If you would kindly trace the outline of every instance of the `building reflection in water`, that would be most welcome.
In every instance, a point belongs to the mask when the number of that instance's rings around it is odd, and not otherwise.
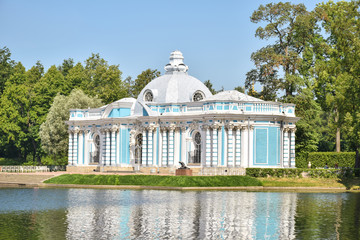
[[[73,189],[68,191],[67,234],[67,239],[110,239],[114,238],[121,239],[141,239],[176,238],[180,237],[186,239],[230,238],[245,239],[295,239],[295,218],[297,198],[297,193],[285,193],[214,191],[190,191],[186,192],[176,191],[166,191],[144,190],[140,191],[122,190],[111,190]]]

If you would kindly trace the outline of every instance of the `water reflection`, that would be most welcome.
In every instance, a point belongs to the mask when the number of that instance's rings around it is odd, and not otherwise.
[[[294,239],[295,216],[297,195],[293,193],[266,193],[244,192],[190,192],[168,191],[149,191],[80,190],[74,189],[68,191],[68,200],[67,221],[68,225],[67,238],[71,239],[88,238],[110,238],[115,236],[122,239],[127,238],[144,238],[151,239],[180,237],[187,239],[229,238],[250,239],[254,237],[258,239]]]
[[[27,239],[168,239],[176,238],[189,239],[305,239],[359,239],[359,223],[360,199],[359,194],[301,193],[196,191],[190,192],[145,190],[141,191],[121,190],[65,189],[6,189],[0,191],[0,238]]]

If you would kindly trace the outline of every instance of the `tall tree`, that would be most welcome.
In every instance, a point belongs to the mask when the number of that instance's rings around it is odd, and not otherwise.
[[[63,75],[65,78],[69,72],[74,66],[74,62],[72,58],[68,58],[70,59],[65,59],[62,64],[62,65],[59,66],[58,69]]]
[[[273,43],[266,46],[255,52],[251,55],[251,59],[255,63],[256,69],[248,71],[245,86],[249,90],[248,94],[267,100],[275,100],[278,94],[284,93],[282,101],[289,102],[297,104],[297,116],[301,117],[297,124],[296,141],[296,148],[304,153],[316,150],[320,135],[320,131],[317,127],[319,123],[321,111],[316,101],[314,101],[313,88],[313,72],[311,71],[314,63],[314,54],[313,49],[318,47],[319,32],[313,12],[308,12],[303,4],[295,4],[278,2],[262,5],[254,12],[250,18],[253,23],[262,24],[266,24],[257,28],[255,36],[263,40],[273,39]],[[254,92],[252,86],[256,83],[262,84],[262,91],[259,93]]]
[[[107,61],[101,58],[99,54],[92,54],[92,56],[86,60],[85,72],[87,76],[83,84],[82,88],[85,92],[91,96],[97,96],[102,99],[106,103],[110,103],[122,98],[128,96],[126,87],[124,83],[121,79],[122,72],[119,69],[119,65],[108,65]]]
[[[160,71],[157,70],[147,69],[138,75],[134,82],[134,84],[132,88],[132,95],[135,97],[137,97],[140,93],[143,88],[150,82],[157,77],[161,76],[160,75]]]
[[[66,81],[69,86],[70,89],[81,88],[82,90],[82,88],[86,89],[87,88],[86,85],[88,75],[87,74],[85,70],[85,69],[81,63],[77,63],[74,67],[69,70],[68,73],[65,78]]]
[[[210,80],[206,80],[204,83],[204,84],[209,90],[213,95],[217,93],[217,92],[213,87],[213,85]]]
[[[249,72],[246,81],[248,87],[254,82],[260,82],[264,87],[266,91],[271,91],[273,95],[277,90],[285,90],[285,97],[292,97],[304,83],[304,81],[299,74],[299,70],[302,60],[301,55],[305,48],[307,42],[313,35],[313,31],[315,28],[315,22],[312,17],[303,4],[292,4],[288,2],[284,3],[281,2],[277,3],[270,3],[266,5],[262,5],[254,12],[250,18],[253,23],[266,23],[265,27],[260,26],[256,31],[255,36],[263,40],[274,39],[274,43],[262,48],[251,55],[251,59],[255,64],[257,69]],[[284,73],[283,76],[278,76],[277,73],[280,69]]]
[[[15,65],[15,61],[11,60],[11,54],[8,48],[6,47],[2,47],[4,48],[0,49],[0,94],[2,94],[4,90],[6,81],[8,80],[10,76]]]
[[[75,108],[82,109],[92,107],[92,108],[101,106],[101,100],[96,97],[89,97],[81,90],[76,89],[71,92],[69,96],[65,96],[59,94],[55,97],[50,109],[46,117],[46,121],[41,125],[39,135],[41,139],[42,147],[46,153],[50,154],[55,161],[55,164],[66,164],[68,161],[60,162],[66,155],[68,147],[68,139],[67,126],[65,122],[69,117],[69,110]]]
[[[360,1],[343,2],[343,1],[335,3],[331,1],[327,3],[319,4],[315,10],[316,15],[327,37],[322,43],[322,48],[318,48],[315,68],[316,76],[316,95],[319,102],[324,110],[330,113],[330,123],[336,130],[336,151],[340,152],[340,141],[341,137],[340,132],[348,112],[355,114],[357,105],[357,92],[353,90],[357,87],[360,71],[359,65],[360,43],[360,23],[359,19],[360,15]],[[356,119],[355,115],[352,116]]]
[[[18,158],[26,162],[28,154],[32,154],[34,160],[37,155],[38,148],[39,146],[37,136],[37,114],[34,110],[33,105],[33,94],[31,82],[27,80],[27,76],[33,76],[33,72],[37,72],[33,68],[26,73],[24,68],[20,62],[15,67],[11,76],[7,82],[6,82],[4,91],[0,99],[0,138],[1,148],[5,149],[4,154],[9,157],[13,156],[11,152],[6,152],[7,149],[14,150]]]
[[[47,114],[50,108],[51,103],[52,103],[54,98],[58,93],[67,95],[71,91],[68,85],[60,71],[53,64],[38,82],[34,85],[35,95],[34,103],[35,111],[37,112],[40,119],[40,123],[44,122]]]
[[[233,89],[236,90],[242,93],[245,93],[245,89],[241,86],[238,86]]]

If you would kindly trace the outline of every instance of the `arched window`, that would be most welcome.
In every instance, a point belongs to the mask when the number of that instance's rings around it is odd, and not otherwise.
[[[197,91],[193,94],[193,98],[192,99],[194,102],[203,100],[204,99],[204,95],[201,91]]]
[[[136,137],[135,142],[135,164],[142,164],[142,138],[143,138],[142,134],[138,134]]]
[[[90,154],[90,162],[93,163],[99,163],[100,149],[100,136],[98,135],[97,134],[94,138],[94,142],[93,140],[94,145],[94,149]]]
[[[144,94],[144,101],[151,102],[153,102],[153,98],[154,98],[153,94],[151,90],[146,90]]]
[[[200,132],[196,132],[194,136],[194,143],[195,147],[193,159],[193,163],[201,163],[201,136]]]

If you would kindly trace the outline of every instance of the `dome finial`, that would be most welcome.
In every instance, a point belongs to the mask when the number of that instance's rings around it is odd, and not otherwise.
[[[169,64],[165,65],[164,70],[165,68],[166,72],[185,72],[185,74],[188,70],[188,66],[183,63],[183,60],[184,58],[182,54],[179,50],[174,50],[176,51],[171,52],[170,56],[170,60]]]

